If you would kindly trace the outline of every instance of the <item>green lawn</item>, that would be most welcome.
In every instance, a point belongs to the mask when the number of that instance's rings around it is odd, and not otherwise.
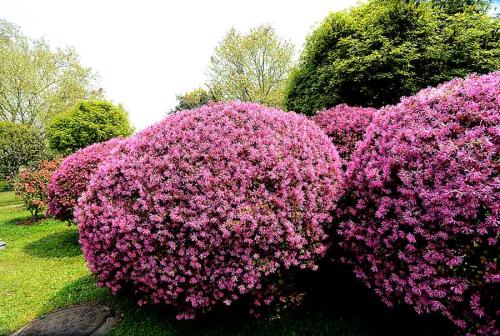
[[[258,319],[251,318],[242,312],[214,312],[197,321],[177,321],[171,311],[164,307],[150,306],[138,307],[133,299],[122,296],[113,296],[105,289],[97,287],[93,278],[87,269],[78,242],[76,226],[70,227],[59,221],[47,219],[31,226],[17,225],[29,215],[16,200],[12,192],[2,192],[0,196],[0,240],[7,242],[7,248],[0,251],[0,335],[8,335],[35,318],[61,307],[87,302],[102,303],[120,312],[122,316],[112,335],[296,335],[372,335],[382,331],[387,335],[407,331],[406,335],[433,335],[436,328],[431,324],[416,319],[412,313],[390,312],[371,298],[367,302],[358,302],[364,300],[363,287],[347,288],[352,280],[348,279],[347,285],[341,282],[333,283],[325,276],[318,282],[317,293],[311,295],[320,299],[277,316]],[[326,294],[322,288],[339,288]]]
[[[19,204],[19,202],[15,197],[14,191],[3,191],[5,192],[0,192],[0,207],[1,207],[13,204]]]

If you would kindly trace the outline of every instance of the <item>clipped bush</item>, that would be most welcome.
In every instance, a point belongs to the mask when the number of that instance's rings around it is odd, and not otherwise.
[[[56,115],[49,123],[47,129],[47,134],[50,146],[55,151],[63,155],[68,155],[88,146],[95,143],[103,142],[116,137],[125,137],[133,133],[133,129],[129,123],[128,114],[121,105],[115,105],[107,101],[95,100],[86,100],[80,102],[71,109],[63,113]]]
[[[21,198],[30,212],[33,220],[37,220],[39,215],[47,205],[47,191],[48,183],[54,171],[58,168],[60,161],[58,158],[53,160],[49,160],[43,161],[33,166],[23,169],[13,181],[14,190],[17,196]]]
[[[86,189],[91,177],[97,169],[102,160],[108,157],[112,151],[122,140],[117,138],[101,143],[93,144],[74,153],[63,160],[57,171],[53,174],[48,186],[48,205],[47,214],[61,220],[72,220],[74,208],[78,199]]]
[[[357,143],[363,139],[366,129],[370,123],[376,110],[372,108],[352,107],[345,104],[340,104],[330,109],[324,110],[313,116],[313,121],[324,131],[334,144],[341,158],[347,163]]]
[[[141,304],[147,302],[172,304],[179,311],[178,318],[191,318],[220,304],[229,305],[243,296],[251,302],[251,309],[285,299],[288,292],[287,276],[300,269],[315,269],[327,246],[324,224],[329,221],[338,195],[340,174],[338,153],[325,134],[306,117],[251,103],[217,103],[174,114],[155,126],[142,132],[120,145],[113,158],[104,162],[93,177],[88,188],[79,201],[75,214],[85,257],[92,272],[98,275],[98,284],[109,287],[114,294],[124,288],[133,289]]]
[[[499,331],[495,323],[500,276],[498,263],[499,205],[500,181],[498,163],[500,144],[500,71],[485,76],[471,76],[464,80],[453,80],[437,87],[423,90],[413,97],[403,99],[398,105],[381,109],[368,128],[365,139],[357,148],[351,158],[346,176],[348,204],[345,209],[345,218],[340,224],[341,247],[345,254],[344,260],[354,266],[355,274],[378,294],[388,306],[403,301],[413,306],[417,313],[440,312],[462,329],[479,334],[496,335]]]

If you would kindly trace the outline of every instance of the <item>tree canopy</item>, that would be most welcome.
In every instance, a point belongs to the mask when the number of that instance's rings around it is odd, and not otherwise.
[[[47,132],[50,147],[59,153],[67,155],[72,153],[91,144],[105,141],[115,137],[124,137],[129,135],[134,131],[130,125],[127,112],[121,106],[117,106],[107,101],[95,100],[88,100],[80,102],[68,111],[59,114],[52,119],[48,125]]]
[[[4,121],[0,121],[0,179],[7,176],[11,177],[15,176],[21,166],[28,166],[38,162],[44,159],[49,155],[45,139],[39,131],[26,124],[22,124]]]
[[[173,112],[187,109],[191,109],[199,107],[208,103],[211,101],[215,101],[216,99],[211,93],[202,88],[198,88],[194,90],[181,95],[176,95],[177,104],[173,111]]]
[[[280,38],[271,26],[263,25],[253,29],[246,35],[240,33],[233,28],[227,34],[217,47],[210,60],[208,88],[217,101],[230,100],[251,101],[273,106],[280,106],[283,102],[283,90],[292,62],[294,48],[291,43]]]
[[[101,91],[95,87],[96,75],[88,68],[81,65],[77,53],[71,48],[52,50],[43,39],[32,39],[21,34],[19,28],[4,20],[0,20],[0,121],[6,121],[23,123],[33,126],[43,128],[51,117],[67,109],[81,99],[102,97]]]
[[[370,0],[349,10],[331,13],[324,21],[308,38],[298,66],[293,70],[289,78],[285,94],[285,108],[312,115],[318,110],[342,103],[372,107],[377,107],[398,102],[400,97],[414,94],[422,88],[440,83],[455,77],[462,77],[471,73],[487,73],[500,68],[500,20],[488,14],[489,2],[469,0],[439,1],[393,0]]]

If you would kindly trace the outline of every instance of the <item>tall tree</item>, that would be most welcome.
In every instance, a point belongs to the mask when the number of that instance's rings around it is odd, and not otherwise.
[[[433,3],[442,9],[445,13],[450,14],[454,14],[461,13],[467,10],[471,10],[480,13],[487,13],[490,8],[492,4],[492,1],[486,0],[432,0]]]
[[[102,97],[102,92],[95,87],[95,74],[88,68],[81,65],[77,53],[71,48],[52,50],[44,40],[38,39],[32,39],[21,34],[19,28],[4,20],[0,20],[0,120],[4,121],[24,123],[36,127],[43,127],[51,117],[73,105],[80,99]]]
[[[210,60],[208,87],[213,94],[216,100],[236,100],[257,102],[272,106],[281,106],[283,102],[283,92],[285,81],[288,75],[292,62],[294,48],[291,43],[280,38],[272,27],[264,25],[252,29],[246,36],[232,28],[216,48],[215,53]]]
[[[471,73],[486,73],[500,69],[500,20],[488,14],[488,2],[460,0],[447,1],[387,0],[369,0],[357,7],[344,11],[331,13],[325,20],[308,38],[298,66],[292,72],[286,88],[286,108],[308,114],[342,103],[373,107],[378,107],[399,102],[400,97],[410,95],[427,86],[432,86],[455,77],[463,77]]]

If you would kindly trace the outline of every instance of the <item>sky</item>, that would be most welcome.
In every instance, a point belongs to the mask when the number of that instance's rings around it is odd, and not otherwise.
[[[52,47],[73,47],[80,54],[82,64],[95,70],[99,75],[100,86],[104,89],[107,99],[124,105],[136,130],[140,130],[164,118],[166,113],[176,105],[175,96],[202,86],[205,81],[209,60],[217,44],[231,27],[247,33],[250,28],[263,24],[271,24],[280,36],[295,44],[298,54],[304,43],[306,35],[325,18],[328,13],[356,5],[356,0],[213,0],[154,1],[150,0],[133,1],[103,0],[0,0],[0,17],[19,26],[24,34],[34,38],[44,37]]]

